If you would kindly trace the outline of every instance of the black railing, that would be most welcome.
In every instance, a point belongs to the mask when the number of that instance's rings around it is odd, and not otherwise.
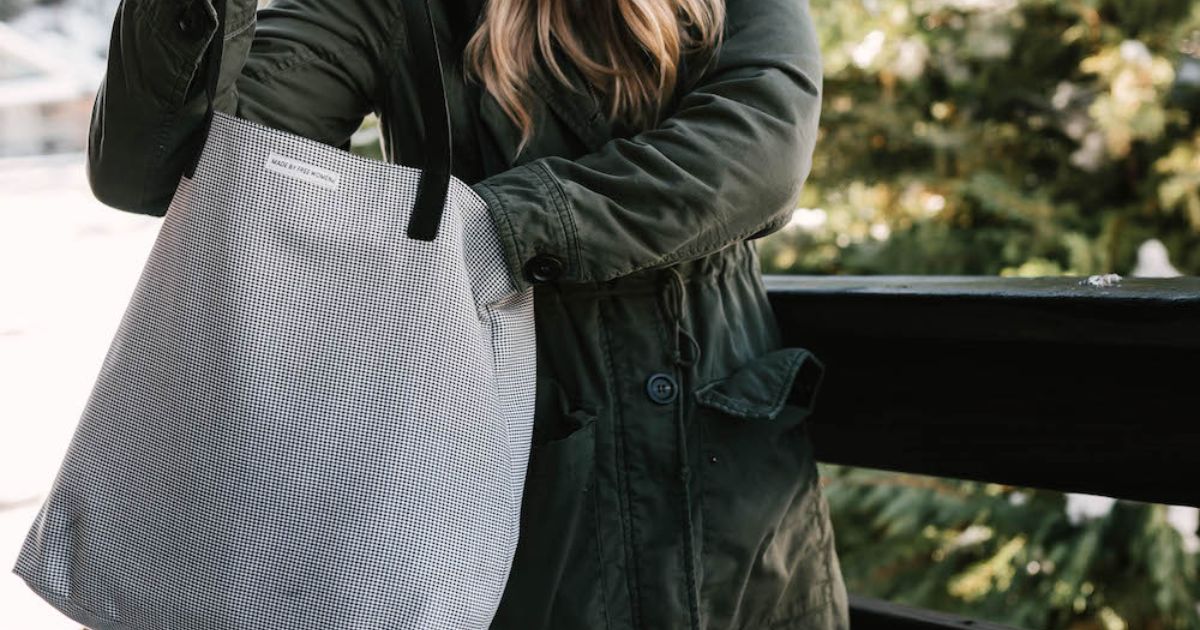
[[[1094,286],[1076,278],[1016,279],[977,277],[824,277],[766,276],[766,283],[786,344],[812,349],[827,365],[825,379],[810,426],[818,456],[824,462],[1200,507],[1200,278],[1128,279],[1111,286]],[[856,597],[851,604],[855,629],[999,627]]]

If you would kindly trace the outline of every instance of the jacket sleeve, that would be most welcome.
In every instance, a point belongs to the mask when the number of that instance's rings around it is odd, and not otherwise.
[[[572,160],[554,156],[540,158],[477,182],[472,188],[488,203],[498,224],[511,274],[525,284],[532,280],[526,269],[550,258],[561,282],[600,281],[709,254],[739,240],[776,230],[787,220],[809,172],[816,139],[822,81],[819,49],[806,0],[727,0],[726,38],[714,61],[659,127],[607,142],[596,151]]]
[[[207,44],[218,26],[213,0],[122,0],[115,15],[106,72],[93,105],[87,152],[87,174],[93,194],[104,204],[127,211],[163,217],[188,159],[198,150],[206,103],[204,80]],[[215,109],[337,146],[348,146],[349,139],[373,105],[388,36],[397,18],[393,3],[364,0],[277,0],[259,11],[256,0],[227,0],[224,52]]]

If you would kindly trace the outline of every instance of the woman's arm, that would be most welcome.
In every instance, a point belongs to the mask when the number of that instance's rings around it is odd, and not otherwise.
[[[103,203],[126,211],[164,216],[188,159],[198,150],[206,103],[203,81],[206,46],[216,30],[216,13],[211,0],[122,0],[114,21],[106,74],[94,102],[88,141],[87,175],[94,194]],[[257,13],[257,0],[227,0],[224,52],[215,109],[336,146],[344,146],[374,104],[385,53],[399,16],[396,3],[367,0],[277,0]]]
[[[487,201],[500,230],[511,275],[526,283],[524,268],[535,256],[552,256],[564,264],[559,282],[601,281],[711,253],[735,241],[779,228],[789,215],[810,170],[817,132],[822,78],[819,51],[806,0],[727,0],[728,31],[720,54],[692,90],[680,99],[678,109],[657,128],[607,143],[597,151],[573,160],[551,156],[532,161],[479,182],[472,187]]]

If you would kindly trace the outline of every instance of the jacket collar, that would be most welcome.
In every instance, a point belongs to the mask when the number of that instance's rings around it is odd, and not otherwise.
[[[608,139],[610,132],[597,97],[589,86],[586,80],[568,60],[560,59],[560,66],[570,81],[571,89],[567,88],[547,73],[532,73],[530,79],[531,87],[559,118],[573,131],[579,136],[590,149],[596,149]]]
[[[535,115],[545,111],[556,118],[590,150],[595,150],[611,138],[612,129],[601,108],[601,104],[583,77],[572,64],[562,58],[560,65],[570,81],[572,89],[564,86],[546,71],[530,73],[530,85],[533,95],[539,102],[535,104]],[[494,137],[504,153],[504,157],[510,165],[525,161],[525,157],[515,154],[520,138],[520,130],[507,116],[496,100],[480,87],[480,118],[487,129]]]

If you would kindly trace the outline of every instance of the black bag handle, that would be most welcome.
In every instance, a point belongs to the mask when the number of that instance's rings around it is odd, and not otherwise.
[[[425,158],[414,209],[407,229],[408,237],[431,242],[436,235],[442,216],[451,176],[452,154],[452,134],[442,64],[429,0],[402,0],[407,22],[417,82],[421,113],[423,117]]]
[[[441,221],[451,176],[452,150],[452,136],[440,54],[429,0],[402,0],[407,22],[417,82],[424,129],[425,157],[414,207],[407,229],[407,235],[415,240],[431,241],[435,238]],[[227,0],[214,0],[218,26],[210,41],[206,53],[207,60],[206,91],[207,104],[203,127],[204,138],[184,171],[190,179],[193,175],[211,126],[222,57]]]

